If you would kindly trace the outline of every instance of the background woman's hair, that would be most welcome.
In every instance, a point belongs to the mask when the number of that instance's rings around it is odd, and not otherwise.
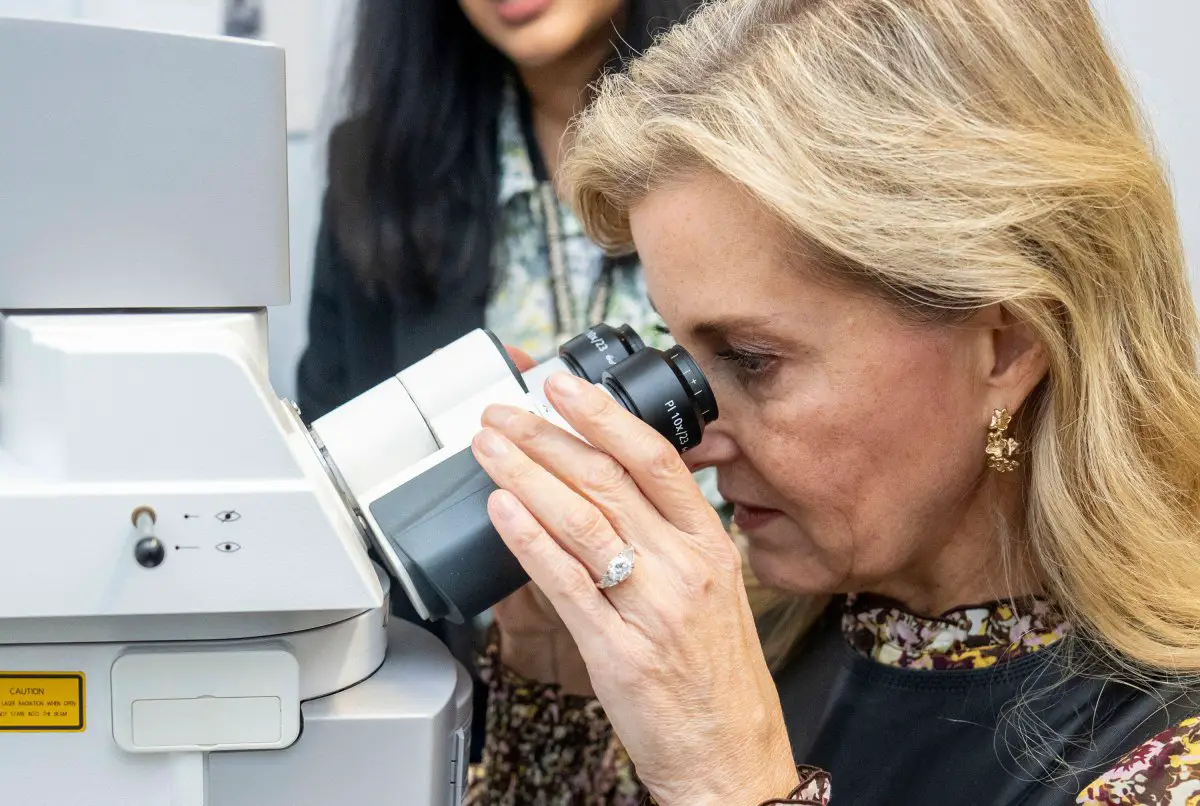
[[[806,245],[829,257],[823,267],[925,319],[952,320],[981,306],[1002,303],[1036,330],[1049,352],[1050,375],[1020,411],[1020,436],[1028,447],[1025,522],[1011,525],[1029,542],[1050,591],[1080,627],[1124,663],[1148,670],[1200,672],[1200,380],[1196,365],[1197,325],[1171,193],[1140,114],[1112,58],[1088,0],[725,0],[708,5],[621,76],[608,77],[579,127],[563,173],[591,236],[616,252],[631,247],[628,208],[655,187],[698,168],[714,169],[744,187]]]
[[[488,277],[497,205],[496,125],[508,61],[472,27],[456,0],[360,0],[349,80],[350,125],[335,133],[330,145],[331,194],[342,218],[338,226],[366,286],[377,291],[436,295],[440,285],[474,271]],[[642,52],[655,36],[695,4],[695,0],[629,0],[624,31],[613,31],[614,59],[606,69],[621,69],[630,55]]]

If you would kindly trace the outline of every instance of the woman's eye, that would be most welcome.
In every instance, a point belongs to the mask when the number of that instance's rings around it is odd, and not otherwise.
[[[656,323],[658,324],[653,325],[653,330],[659,334],[665,336],[669,336],[671,331],[666,325],[661,323]]]
[[[771,356],[734,349],[728,349],[715,354],[717,358],[729,362],[735,366],[740,374],[747,377],[762,376],[772,367],[774,360]]]

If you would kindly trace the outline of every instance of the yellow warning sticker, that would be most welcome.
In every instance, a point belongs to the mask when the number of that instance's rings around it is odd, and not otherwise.
[[[0,672],[0,732],[82,732],[85,728],[85,683],[83,673],[47,672]]]

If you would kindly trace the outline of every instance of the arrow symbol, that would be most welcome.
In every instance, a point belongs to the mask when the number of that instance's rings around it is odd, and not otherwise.
[[[200,517],[199,515],[195,514],[184,514],[184,518],[187,519],[196,519]]]

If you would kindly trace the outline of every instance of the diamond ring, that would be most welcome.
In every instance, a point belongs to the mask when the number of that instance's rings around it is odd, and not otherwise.
[[[634,548],[630,545],[611,560],[604,575],[597,583],[597,588],[606,589],[616,586],[630,577],[634,568]]]

